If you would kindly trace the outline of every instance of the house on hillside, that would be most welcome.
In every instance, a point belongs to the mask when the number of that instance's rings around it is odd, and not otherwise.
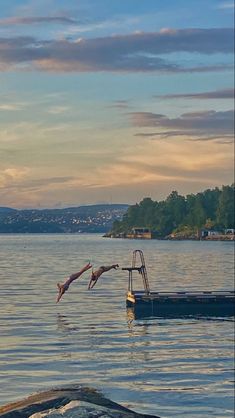
[[[234,235],[235,233],[235,229],[233,228],[227,228],[229,229],[225,229],[225,234],[230,234]]]
[[[232,228],[227,228],[229,229],[221,230],[210,230],[204,229],[200,230],[200,234],[199,237],[200,239],[211,240],[234,240],[235,238],[234,229]]]
[[[221,231],[215,230],[209,230],[208,233],[208,237],[213,236],[221,235]]]
[[[126,238],[135,239],[151,239],[153,238],[153,234],[151,230],[149,228],[141,227],[134,227],[136,228],[132,228],[131,232],[127,234],[126,233]]]
[[[221,231],[215,230],[201,229],[199,232],[199,237],[202,238],[210,237],[215,236],[221,235]]]

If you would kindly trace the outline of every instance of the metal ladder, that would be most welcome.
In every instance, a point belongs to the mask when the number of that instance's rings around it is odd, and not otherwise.
[[[150,294],[150,289],[149,284],[145,262],[143,252],[140,250],[134,250],[133,253],[132,264],[132,268],[136,268],[137,260],[139,254],[139,260],[141,265],[139,268],[139,272],[142,276],[144,288],[146,294]]]
[[[132,263],[132,267],[126,268],[122,268],[122,270],[126,270],[129,272],[129,276],[128,289],[132,294],[133,290],[133,281],[132,272],[134,271],[138,271],[141,275],[143,280],[143,284],[146,296],[150,294],[150,289],[149,284],[145,262],[143,252],[140,250],[134,250],[133,252]],[[138,267],[137,264],[141,264]]]

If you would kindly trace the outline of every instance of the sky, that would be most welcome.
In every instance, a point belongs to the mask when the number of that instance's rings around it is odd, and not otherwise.
[[[0,17],[0,206],[19,208],[57,208],[102,203],[137,203],[147,196],[156,201],[164,200],[174,189],[183,195],[232,184],[234,167],[234,115],[234,47],[233,42],[234,2],[227,0],[56,0],[1,0]]]

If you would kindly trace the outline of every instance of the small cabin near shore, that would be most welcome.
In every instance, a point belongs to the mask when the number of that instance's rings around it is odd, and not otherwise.
[[[233,228],[229,228],[225,229],[225,234],[230,234],[234,235],[235,233],[235,229]]]
[[[136,228],[132,228],[131,232],[127,234],[126,233],[126,238],[135,239],[151,239],[153,238],[153,234],[151,230],[149,228],[143,227],[134,227]]]
[[[233,228],[227,228],[229,229],[221,230],[222,231],[217,230],[213,230],[203,229],[199,231],[199,237],[200,239],[211,240],[233,240],[235,239],[234,230]]]

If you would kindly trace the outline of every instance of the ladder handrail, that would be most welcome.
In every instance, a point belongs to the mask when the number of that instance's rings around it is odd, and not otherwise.
[[[143,252],[142,250],[135,250],[133,251],[132,266],[132,270],[135,270],[137,269],[142,276],[144,288],[146,294],[150,294],[150,289],[145,262]],[[139,258],[141,263],[140,267],[138,267],[136,266],[137,262],[137,255],[139,255]],[[131,277],[129,277],[130,281],[131,281],[130,285],[131,289],[130,289],[132,292],[132,271],[131,272]],[[130,276],[130,272],[129,270],[129,274]]]

